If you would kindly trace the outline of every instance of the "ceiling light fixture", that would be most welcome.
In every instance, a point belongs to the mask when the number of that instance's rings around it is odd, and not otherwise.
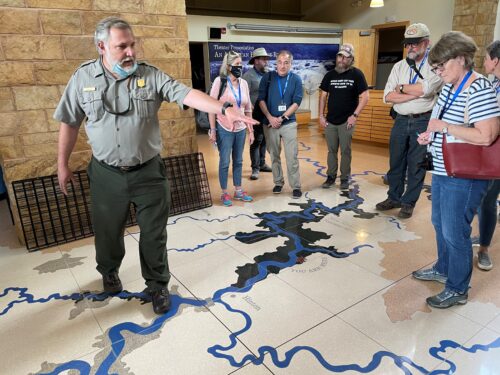
[[[371,8],[376,8],[385,6],[384,5],[384,1],[382,0],[371,0],[370,5]]]
[[[324,28],[305,27],[295,26],[286,26],[270,25],[248,24],[242,24],[238,23],[232,24],[228,23],[226,27],[230,30],[239,31],[250,31],[269,32],[290,33],[313,34],[318,34],[341,35],[342,33],[342,29]]]

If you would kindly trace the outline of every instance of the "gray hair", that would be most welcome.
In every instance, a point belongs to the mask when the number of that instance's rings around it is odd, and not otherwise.
[[[488,54],[491,59],[497,58],[500,59],[500,40],[496,40],[494,41],[486,47],[486,50]]]
[[[221,78],[226,78],[228,75],[228,65],[233,65],[234,61],[238,58],[241,58],[241,54],[233,50],[228,51],[230,52],[225,53],[219,73]]]
[[[293,54],[288,50],[284,49],[282,50],[281,50],[277,53],[276,58],[277,58],[282,55],[288,55],[291,61],[293,61]]]
[[[474,69],[474,56],[477,50],[477,46],[473,39],[462,32],[456,31],[451,31],[442,35],[438,42],[431,48],[429,55],[429,64],[439,64],[458,57],[464,57],[464,67],[469,70]]]
[[[102,42],[107,43],[109,39],[110,29],[113,28],[124,29],[132,31],[130,24],[126,21],[120,18],[116,17],[108,17],[103,19],[96,25],[96,29],[94,35],[94,42],[97,49],[99,52],[98,43],[102,41]]]

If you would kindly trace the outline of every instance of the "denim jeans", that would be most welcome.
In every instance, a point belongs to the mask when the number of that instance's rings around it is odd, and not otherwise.
[[[417,165],[423,160],[426,150],[426,146],[419,145],[417,141],[418,135],[426,130],[430,115],[425,115],[417,118],[413,118],[406,116],[398,115],[391,131],[389,148],[390,152],[390,168],[387,174],[389,186],[388,197],[394,201],[409,205],[414,206],[419,198],[422,188],[425,176],[425,170]],[[405,189],[405,176],[408,172],[406,192]]]
[[[486,194],[481,203],[478,214],[479,222],[480,245],[485,246],[490,246],[491,242],[497,223],[497,202],[500,191],[500,179],[491,181]]]
[[[470,237],[471,233],[471,223],[485,193],[489,182],[488,180],[461,179],[438,175],[432,175],[432,222],[436,232],[438,260],[435,266],[436,271],[447,276],[446,288],[459,293],[467,293],[472,273],[472,245]]]
[[[254,137],[255,137],[254,141],[250,146],[250,151],[251,165],[252,171],[257,171],[262,167],[263,167],[265,163],[266,143],[263,127],[265,125],[258,125],[254,127]]]
[[[221,125],[217,123],[217,133],[216,137],[219,153],[219,180],[222,191],[227,189],[227,185],[229,166],[231,157],[232,157],[233,171],[233,182],[234,186],[241,186],[242,176],[243,152],[246,135],[246,131],[244,130],[236,132],[231,132],[224,129]]]

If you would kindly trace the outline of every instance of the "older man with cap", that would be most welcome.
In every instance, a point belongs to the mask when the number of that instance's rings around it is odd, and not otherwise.
[[[336,58],[336,64],[334,69],[325,75],[320,86],[320,96],[319,103],[321,111],[319,117],[321,126],[325,127],[325,133],[328,149],[327,166],[328,164],[327,179],[321,187],[328,188],[333,185],[337,176],[338,164],[337,153],[340,145],[341,153],[340,174],[340,189],[349,189],[349,179],[351,168],[351,140],[358,116],[367,103],[369,98],[367,82],[362,71],[354,67],[354,47],[350,44],[343,44],[340,48]],[[328,98],[327,117],[323,117],[327,94]]]
[[[258,121],[262,121],[262,118],[256,118],[263,116],[257,103],[260,82],[262,78],[267,71],[268,62],[270,57],[264,48],[257,48],[252,52],[252,56],[249,62],[250,65],[253,65],[253,69],[250,69],[241,77],[247,81],[249,88],[251,102],[254,107],[253,117]],[[262,126],[254,126],[254,141],[250,146],[250,153],[252,172],[250,179],[253,180],[257,180],[259,176],[259,171],[264,172],[270,172],[273,170],[265,163],[266,143],[264,132]]]
[[[407,58],[395,64],[388,79],[384,92],[384,102],[393,104],[393,108],[395,112],[395,121],[391,131],[389,148],[390,154],[390,168],[387,174],[389,187],[387,199],[377,204],[375,209],[383,211],[400,208],[398,217],[402,219],[410,218],[421,192],[425,176],[425,169],[419,165],[423,160],[426,148],[418,144],[417,139],[420,133],[425,132],[434,105],[442,85],[441,79],[433,73],[428,61],[430,31],[427,26],[421,23],[416,23],[409,26],[404,33],[404,45],[407,50]],[[405,191],[405,177],[407,173],[407,185]]]

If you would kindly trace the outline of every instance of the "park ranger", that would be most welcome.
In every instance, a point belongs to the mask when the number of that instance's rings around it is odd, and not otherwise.
[[[151,65],[136,60],[135,39],[130,25],[124,20],[114,17],[110,17],[98,22],[95,33],[95,44],[100,56],[95,60],[82,64],[71,77],[54,115],[55,119],[61,122],[58,151],[58,178],[61,191],[67,195],[67,184],[74,179],[67,163],[77,140],[80,124],[86,118],[85,128],[93,154],[88,169],[92,207],[92,219],[95,235],[97,269],[102,275],[104,292],[117,293],[123,289],[118,273],[125,251],[123,235],[130,204],[136,205],[137,221],[141,231],[139,246],[142,275],[151,294],[154,312],[158,314],[164,314],[170,308],[170,298],[167,285],[170,277],[166,247],[167,234],[166,228],[170,199],[165,167],[160,156],[162,145],[158,117],[158,112],[162,101],[175,102],[181,107],[188,106],[210,113],[224,114],[231,122],[244,121],[250,128],[256,122],[241,114],[226,102],[221,106],[220,102],[199,91],[191,89]]]

